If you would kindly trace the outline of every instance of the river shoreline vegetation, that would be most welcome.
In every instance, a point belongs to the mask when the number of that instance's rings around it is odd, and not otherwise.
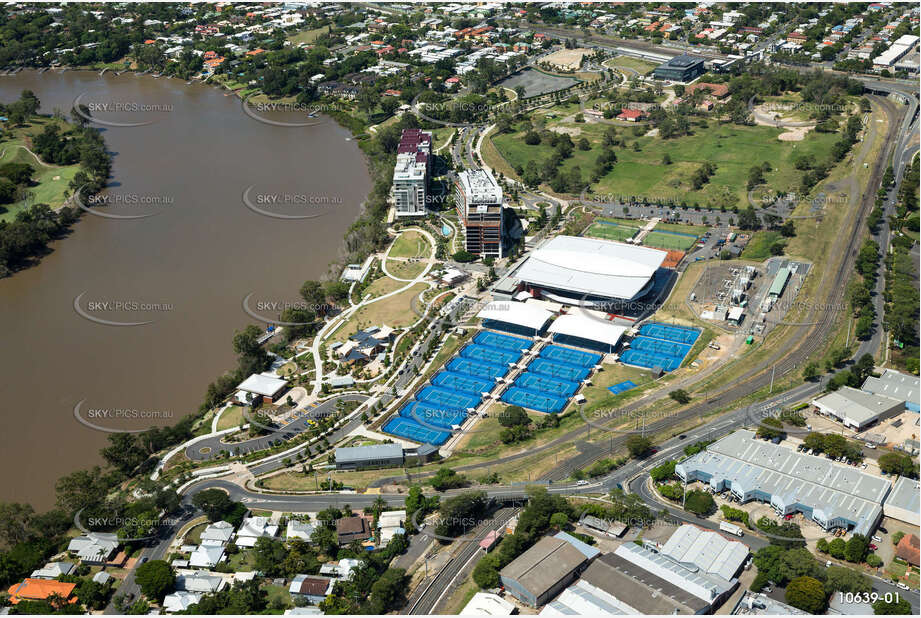
[[[99,130],[87,126],[78,113],[72,113],[73,123],[66,122],[62,114],[38,115],[40,102],[33,92],[26,90],[16,102],[0,103],[0,116],[5,118],[0,136],[0,218],[0,270],[0,279],[34,264],[49,251],[48,243],[65,235],[80,215],[79,209],[69,204],[71,198],[64,195],[79,191],[83,200],[103,189],[111,173],[111,157]],[[52,196],[61,201],[56,210],[48,203],[32,203],[39,197]],[[62,181],[68,171],[73,177],[64,189]],[[57,185],[49,190],[48,184]],[[55,168],[49,172],[44,167]]]

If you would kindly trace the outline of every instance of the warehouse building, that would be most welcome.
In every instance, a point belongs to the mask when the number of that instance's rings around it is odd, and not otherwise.
[[[557,236],[547,241],[532,253],[514,275],[535,295],[562,304],[601,309],[611,313],[643,298],[654,289],[657,272],[667,257],[667,251],[591,238],[567,236]]]
[[[684,54],[679,56],[675,57],[660,65],[654,71],[654,78],[662,80],[667,80],[681,82],[688,82],[694,80],[705,72],[705,58]]]
[[[837,528],[853,529],[855,533],[870,535],[882,516],[882,503],[891,488],[886,480],[821,457],[802,454],[785,447],[756,439],[753,431],[739,430],[710,445],[707,449],[676,465],[675,473],[686,482],[699,481],[709,484],[715,491],[729,490],[741,502],[758,501],[770,504],[780,516],[800,512],[826,530]]]
[[[706,603],[709,609],[721,603],[737,585],[737,580],[728,581],[718,576],[700,571],[697,565],[684,565],[663,554],[644,546],[639,546],[633,543],[624,543],[615,550],[616,555],[640,569],[659,578],[670,582]]]
[[[869,376],[860,389],[866,392],[886,396],[905,401],[906,408],[915,412],[921,411],[921,379],[892,369],[885,369],[880,377]]]
[[[708,574],[729,582],[733,581],[745,562],[749,554],[748,547],[739,541],[730,539],[717,532],[688,524],[679,527],[662,547],[660,553],[683,565],[693,565],[698,568],[699,572]]]
[[[376,444],[376,445],[336,448],[335,453],[336,470],[342,470],[380,467],[398,467],[403,465],[403,447],[398,444]]]
[[[464,608],[460,611],[459,615],[464,616],[505,616],[514,614],[516,608],[514,604],[493,593],[481,592],[477,592]]]
[[[781,297],[791,276],[790,268],[785,266],[778,271],[769,289],[768,296],[775,299]]]
[[[917,526],[921,526],[921,498],[919,481],[900,476],[894,484],[892,489],[883,505],[883,512],[885,516]]]
[[[558,598],[545,606],[539,614],[541,616],[580,616],[625,615],[632,612],[615,597],[603,590],[580,578],[577,582],[566,588]]]
[[[576,579],[589,560],[581,551],[565,540],[553,537],[544,537],[524,553],[503,568],[500,573],[500,581],[507,591],[522,602],[532,607],[538,607],[545,604]]]
[[[812,404],[822,413],[835,418],[847,427],[857,431],[861,431],[879,421],[901,413],[905,410],[905,401],[892,398],[888,396],[875,394],[845,386],[813,401]]]
[[[605,592],[616,599],[621,614],[630,615],[688,615],[703,614],[710,609],[711,603],[701,599],[679,585],[680,581],[671,576],[665,578],[643,569],[616,553],[608,553],[601,556],[590,565],[583,574],[581,580]]]

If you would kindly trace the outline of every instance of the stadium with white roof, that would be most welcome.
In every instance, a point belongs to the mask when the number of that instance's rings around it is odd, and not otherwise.
[[[538,291],[542,297],[560,303],[610,311],[637,301],[648,295],[655,286],[656,274],[667,257],[667,251],[584,237],[558,236],[547,241],[528,258],[514,275],[532,291]]]
[[[882,516],[882,503],[890,489],[889,481],[821,457],[802,454],[784,446],[757,440],[753,431],[739,430],[721,439],[703,451],[676,465],[675,473],[686,482],[703,481],[716,491],[727,489],[743,503],[754,500],[770,504],[778,514],[785,515],[799,511],[826,530],[837,528],[852,529],[854,533],[869,535],[875,528]]]

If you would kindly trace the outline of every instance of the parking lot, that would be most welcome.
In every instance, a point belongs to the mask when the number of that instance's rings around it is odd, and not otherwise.
[[[525,69],[518,73],[513,75],[498,83],[497,86],[513,89],[520,85],[524,87],[524,97],[527,98],[561,90],[577,84],[578,80],[574,78],[556,76],[543,73],[534,69]]]

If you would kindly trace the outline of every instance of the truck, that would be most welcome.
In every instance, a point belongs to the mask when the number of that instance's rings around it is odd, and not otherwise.
[[[727,532],[739,537],[742,537],[744,533],[740,527],[734,524],[725,521],[721,521],[719,527],[721,531]]]

